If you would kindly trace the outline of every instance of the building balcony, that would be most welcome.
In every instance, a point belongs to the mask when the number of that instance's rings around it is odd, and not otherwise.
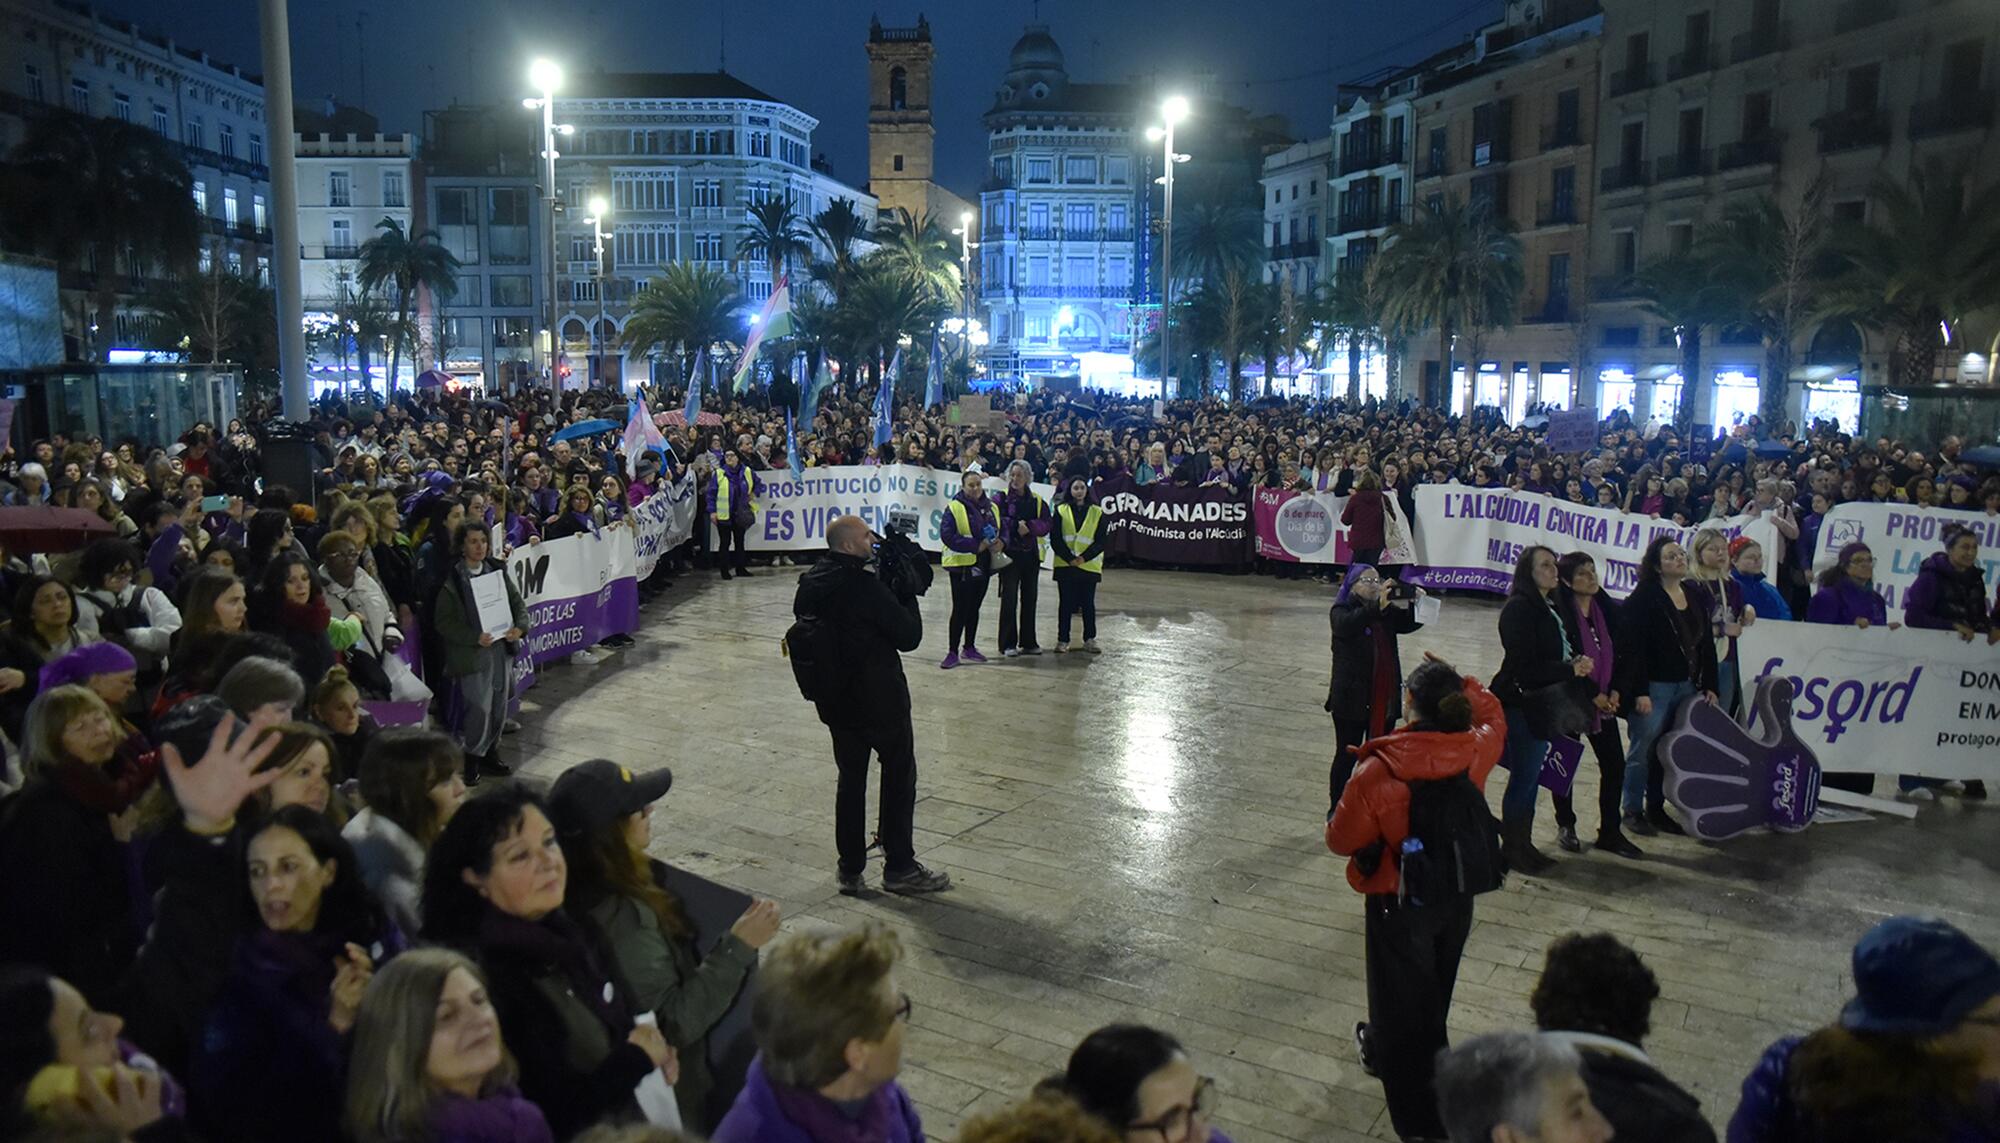
[[[1339,174],[1344,176],[1375,168],[1383,164],[1381,147],[1368,147],[1353,150],[1342,154],[1339,167]]]
[[[1613,72],[1609,80],[1609,95],[1616,97],[1647,89],[1653,86],[1656,81],[1652,64],[1647,63]]]
[[[1545,152],[1581,145],[1582,141],[1579,120],[1566,120],[1543,125],[1540,132],[1540,149]]]
[[[1920,102],[1913,106],[1910,113],[1909,132],[1911,138],[1925,138],[1959,131],[1984,130],[1992,125],[1994,95],[1990,90],[1955,93]]]
[[[1715,66],[1716,55],[1711,44],[1705,41],[1689,45],[1685,50],[1670,57],[1667,66],[1667,79],[1671,81],[1683,79],[1709,71]]]
[[[1646,165],[1642,162],[1632,162],[1602,169],[1600,187],[1604,193],[1610,193],[1643,187],[1648,182]]]
[[[1046,226],[1038,227],[1021,227],[1017,236],[1022,240],[1045,241],[1060,238],[1060,229]]]
[[[320,248],[320,258],[331,260],[353,260],[358,258],[360,253],[359,246],[352,244],[328,244]]]
[[[1781,138],[1773,133],[1741,140],[1723,145],[1718,152],[1717,170],[1727,171],[1778,163],[1781,150]]]
[[[1275,262],[1285,260],[1288,256],[1288,245],[1281,243],[1274,243],[1269,248],[1267,255],[1267,261]]]
[[[982,193],[994,192],[1015,189],[1017,180],[1011,175],[995,175],[988,178],[980,188]]]
[[[1471,167],[1478,168],[1506,162],[1511,158],[1510,140],[1503,135],[1491,139],[1474,141],[1471,156]]]
[[[268,166],[238,158],[203,148],[183,144],[181,148],[184,162],[191,167],[205,167],[244,177],[255,181],[267,183],[271,180]]]
[[[1317,258],[1321,242],[1308,239],[1294,241],[1289,244],[1287,250],[1287,257],[1293,259],[1300,259]]]
[[[1776,53],[1787,48],[1789,40],[1789,22],[1780,22],[1775,25],[1750,30],[1731,38],[1731,63],[1740,63]]]
[[[1834,30],[1837,35],[1861,30],[1895,18],[1900,14],[1898,0],[1843,0],[1835,10]]]
[[[1427,157],[1426,162],[1418,172],[1417,179],[1424,180],[1443,177],[1450,173],[1448,160],[1442,157],[1433,155]]]
[[[1660,182],[1703,177],[1710,172],[1712,165],[1712,152],[1704,149],[1679,153],[1659,158],[1655,165],[1655,181]]]
[[[1132,290],[1127,287],[1084,285],[1069,286],[1053,285],[1031,285],[1018,288],[1014,291],[1018,297],[1028,298],[1077,299],[1121,299],[1130,297]]]
[[[1555,295],[1539,305],[1524,311],[1521,316],[1522,324],[1535,325],[1568,324],[1573,316],[1570,300],[1566,295]]]
[[[1579,220],[1574,198],[1560,201],[1543,200],[1537,203],[1536,226],[1542,228],[1575,224]]]
[[[1825,154],[1886,145],[1891,137],[1891,127],[1887,113],[1879,110],[1849,110],[1831,113],[1816,123],[1819,133],[1819,152]]]

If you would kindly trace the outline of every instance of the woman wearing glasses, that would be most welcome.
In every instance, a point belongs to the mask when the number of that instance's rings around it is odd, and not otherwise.
[[[1168,1033],[1140,1025],[1110,1025],[1094,1031],[1072,1052],[1065,1072],[1045,1080],[1036,1094],[1067,1097],[1092,1116],[1120,1132],[1127,1143],[1229,1143],[1227,1136],[1209,1126],[1217,1100],[1213,1080],[1198,1074],[1180,1043]]]
[[[1414,600],[1422,595],[1421,588],[1409,597],[1392,598],[1390,581],[1385,581],[1374,567],[1358,562],[1351,564],[1330,612],[1332,669],[1325,709],[1333,718],[1337,747],[1330,775],[1329,818],[1355,767],[1354,750],[1368,739],[1382,735],[1402,717],[1398,636],[1420,628],[1414,616]]]

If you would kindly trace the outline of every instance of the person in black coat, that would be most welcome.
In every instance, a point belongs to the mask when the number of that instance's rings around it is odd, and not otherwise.
[[[256,590],[251,597],[249,618],[251,629],[280,637],[290,650],[292,663],[308,690],[317,687],[336,660],[329,634],[331,615],[320,579],[310,561],[293,551],[282,551],[265,566]]]
[[[1354,750],[1367,740],[1387,732],[1401,719],[1402,676],[1397,637],[1421,628],[1414,615],[1415,597],[1389,598],[1389,585],[1372,566],[1356,562],[1350,565],[1330,612],[1332,671],[1324,709],[1333,717],[1337,750],[1331,767],[1329,819],[1357,763]]]
[[[815,701],[818,717],[830,730],[838,773],[835,829],[840,891],[855,896],[862,890],[868,843],[864,833],[868,761],[872,751],[881,764],[878,834],[885,858],[884,888],[899,892],[927,892],[950,888],[949,876],[922,866],[915,858],[913,830],[916,777],[911,701],[900,654],[917,649],[923,638],[922,619],[915,596],[898,597],[867,569],[875,539],[862,518],[844,515],[828,526],[828,552],[800,578],[793,609],[799,617],[814,616],[835,626],[828,642],[839,649],[838,675],[844,685]]]
[[[1502,827],[1505,850],[1511,868],[1524,873],[1543,872],[1553,863],[1533,846],[1531,836],[1541,767],[1550,745],[1545,717],[1550,708],[1568,700],[1566,692],[1549,689],[1589,675],[1595,665],[1569,642],[1554,596],[1559,582],[1556,554],[1544,545],[1526,547],[1518,560],[1510,592],[1497,622],[1504,660],[1492,679],[1492,693],[1502,701],[1508,727],[1504,763],[1510,771],[1503,799]]]
[[[1708,592],[1688,577],[1690,556],[1671,534],[1656,537],[1641,558],[1637,586],[1624,603],[1623,614],[1632,654],[1620,658],[1621,694],[1631,697],[1632,715],[1622,799],[1624,828],[1642,835],[1685,833],[1665,810],[1662,769],[1652,750],[1677,706],[1697,694],[1715,702],[1719,672],[1710,618],[1714,606]]]
[[[1595,563],[1588,553],[1574,550],[1558,560],[1558,609],[1570,645],[1593,661],[1589,679],[1593,708],[1586,737],[1600,769],[1598,848],[1631,859],[1644,855],[1623,833],[1620,824],[1620,804],[1626,755],[1616,721],[1624,705],[1616,667],[1621,653],[1630,656],[1629,637],[1621,632],[1622,616],[1616,601],[1602,591]],[[1567,852],[1580,853],[1584,850],[1575,830],[1577,820],[1572,794],[1553,795],[1560,847]]]
[[[1547,950],[1544,970],[1530,1000],[1542,1035],[1577,1048],[1591,1102],[1614,1128],[1614,1139],[1631,1143],[1715,1143],[1716,1134],[1703,1115],[1698,1100],[1659,1071],[1641,1047],[1650,1027],[1650,1008],[1659,993],[1657,979],[1638,954],[1610,934],[1569,934],[1559,938]]]

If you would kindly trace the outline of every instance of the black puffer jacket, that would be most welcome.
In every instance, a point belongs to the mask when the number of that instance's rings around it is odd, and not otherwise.
[[[1988,614],[1984,571],[1977,563],[1963,571],[1953,566],[1947,553],[1937,551],[1923,561],[1916,580],[1905,594],[1905,621],[1910,627],[1951,630],[1962,624],[1980,633],[1989,630],[1992,622]]]
[[[899,655],[918,648],[924,629],[915,597],[897,599],[859,557],[831,551],[800,577],[794,604],[795,614],[822,616],[836,624],[845,689],[835,700],[816,702],[820,720],[827,725],[900,727],[908,722],[912,702]]]
[[[1632,1143],[1715,1143],[1716,1133],[1702,1114],[1699,1101],[1652,1066],[1632,1056],[1579,1043],[1583,1077],[1593,1103],[1614,1128],[1614,1138]]]
[[[1401,716],[1402,674],[1396,637],[1419,629],[1412,607],[1375,607],[1353,597],[1330,609],[1332,669],[1325,709],[1337,720],[1366,722],[1370,717],[1369,704],[1374,689],[1375,645],[1378,630],[1387,630],[1390,642],[1390,664],[1394,677],[1391,684],[1389,708],[1385,713],[1385,724],[1393,728]]]

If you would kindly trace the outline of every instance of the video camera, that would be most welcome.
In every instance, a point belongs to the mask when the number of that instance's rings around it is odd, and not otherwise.
[[[933,572],[925,553],[912,538],[916,528],[916,515],[912,512],[894,512],[875,546],[878,578],[898,599],[925,595],[932,583]]]

